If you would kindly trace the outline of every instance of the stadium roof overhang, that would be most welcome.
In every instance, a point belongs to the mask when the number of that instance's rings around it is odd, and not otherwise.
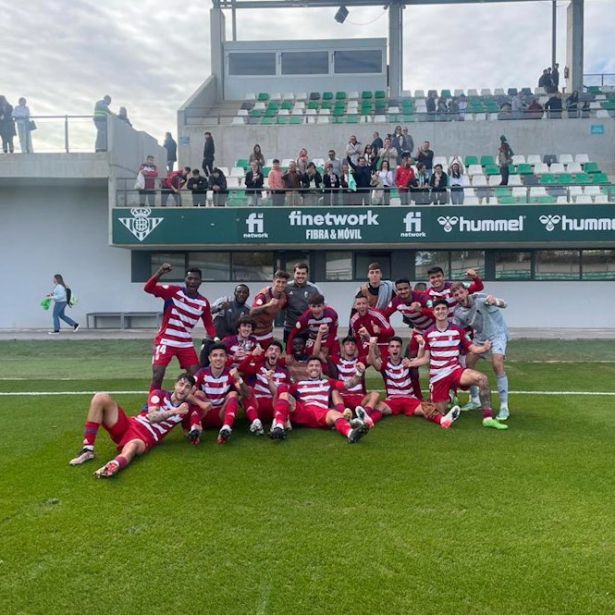
[[[366,6],[380,6],[387,7],[393,5],[409,6],[414,5],[472,4],[480,3],[484,4],[508,2],[535,2],[540,0],[349,0],[345,1],[341,0],[212,0],[214,8],[225,9],[249,9],[272,8],[301,8],[338,7],[343,5],[348,8]]]

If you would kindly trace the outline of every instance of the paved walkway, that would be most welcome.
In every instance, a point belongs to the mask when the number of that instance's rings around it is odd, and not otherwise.
[[[87,329],[83,328],[74,334],[70,329],[64,329],[65,333],[58,336],[49,336],[46,329],[22,329],[16,330],[0,329],[0,340],[29,340],[88,339],[96,340],[111,339],[153,339],[155,329],[136,329],[132,330],[106,329]],[[569,328],[564,329],[550,328],[510,328],[511,339],[615,339],[615,328],[593,329]],[[340,326],[338,334],[340,338],[346,335],[347,328]],[[281,329],[276,329],[275,336],[280,339],[284,336]],[[407,337],[409,328],[398,331],[402,337]],[[194,339],[198,340],[203,331],[199,328]]]

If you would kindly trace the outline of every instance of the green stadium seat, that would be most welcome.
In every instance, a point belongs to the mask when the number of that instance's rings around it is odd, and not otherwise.
[[[299,125],[304,123],[304,118],[303,116],[291,115],[290,118],[290,124],[293,125]]]
[[[522,163],[517,166],[517,174],[522,175],[532,175],[533,173],[533,168],[531,164],[523,163]]]
[[[323,101],[321,105],[321,109],[331,109],[332,107],[332,101],[330,100],[323,100]]]
[[[558,180],[559,184],[564,185],[569,185],[573,183],[572,174],[570,173],[562,173],[558,175]]]
[[[405,122],[414,122],[415,120],[415,116],[411,113],[404,113],[402,116],[402,121]]]
[[[389,114],[386,120],[390,123],[398,123],[402,121],[407,121],[402,119],[404,117],[398,114]],[[412,121],[414,120],[409,120]]]
[[[335,117],[339,117],[345,115],[345,109],[343,108],[335,107],[333,110],[332,115]]]
[[[323,93],[322,97],[323,101],[329,101],[333,100],[334,96],[332,92],[328,91],[327,92],[323,92]]]
[[[498,201],[500,204],[507,205],[514,205],[518,203],[518,199],[516,197],[508,196],[501,196],[503,197],[498,197]]]
[[[542,196],[538,197],[538,203],[541,204],[552,204],[556,202],[554,197],[549,195],[545,196]]]
[[[373,97],[373,93],[370,91],[363,91],[361,94],[361,99],[366,100],[371,100]]]
[[[270,101],[267,106],[267,110],[272,110],[277,111],[280,107],[280,103],[277,101]]]
[[[499,167],[495,164],[486,164],[483,168],[484,174],[487,175],[498,175],[500,172]]]
[[[336,124],[343,124],[345,119],[343,115],[336,115],[334,114],[332,118],[331,123]]]
[[[607,174],[603,172],[601,172],[593,174],[592,178],[592,182],[595,184],[608,184],[609,180]]]
[[[386,92],[381,90],[379,90],[375,92],[375,98],[378,99],[386,99]]]
[[[494,188],[494,196],[495,196],[499,199],[512,196],[511,195],[511,188],[507,186],[498,186]]]
[[[268,175],[271,169],[271,167],[270,166],[267,166],[263,167],[263,175],[266,176]]]
[[[265,112],[264,116],[268,118],[272,118],[276,116],[278,112],[278,110],[274,108],[270,109],[267,109]]]
[[[315,109],[315,110],[319,109],[320,105],[320,102],[315,100],[309,100],[307,104],[307,109]]]
[[[236,167],[240,167],[244,168],[244,170],[249,168],[249,163],[248,159],[237,159],[234,166]]]
[[[261,120],[260,124],[263,125],[273,125],[275,122],[275,117],[265,115]]]
[[[477,156],[469,155],[465,156],[464,164],[467,168],[471,165],[477,165],[479,164],[479,160]]]
[[[491,165],[495,164],[493,156],[489,155],[482,155],[480,159],[480,163],[482,166]]]
[[[558,183],[558,179],[556,175],[552,174],[542,174],[539,181],[540,185],[555,185]]]
[[[259,118],[263,115],[263,111],[260,109],[253,109],[249,111],[249,116],[253,118]]]
[[[359,116],[356,114],[350,114],[346,116],[346,123],[351,124],[357,124],[359,120]]]
[[[588,86],[587,91],[589,92],[587,93],[600,94],[601,92],[600,87],[598,86]]]
[[[583,185],[587,185],[592,183],[592,179],[588,173],[583,172],[581,173],[574,173],[573,176],[573,182],[574,184]]]
[[[276,118],[276,123],[279,125],[285,125],[290,124],[290,120],[292,116],[288,115],[278,115]]]
[[[588,162],[582,164],[583,171],[587,173],[596,173],[600,172],[600,168],[596,162]]]
[[[345,101],[347,96],[345,91],[337,91],[335,97],[337,101],[343,100],[344,101]]]
[[[448,98],[452,98],[451,90],[447,89],[443,89],[441,92],[441,97]]]
[[[293,101],[285,100],[287,101],[283,101],[281,105],[281,109],[290,110],[292,110],[294,107],[294,103]]]
[[[266,102],[268,101],[270,96],[269,95],[268,93],[259,93],[257,96],[257,100],[260,102]]]

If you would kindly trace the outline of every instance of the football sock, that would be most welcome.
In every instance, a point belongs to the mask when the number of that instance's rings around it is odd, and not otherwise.
[[[439,413],[437,413],[429,417],[426,417],[428,421],[433,422],[439,425],[440,425],[443,415]]]
[[[126,457],[122,455],[118,455],[113,459],[118,463],[120,470],[125,468],[128,464],[128,461]]]
[[[289,414],[290,408],[289,404],[286,400],[282,399],[278,399],[274,408],[274,421],[282,426],[284,426]]]
[[[345,409],[344,404],[340,402],[340,403],[333,404],[336,411],[337,411],[341,414],[343,414]]]
[[[238,401],[236,397],[232,397],[227,400],[224,409],[223,426],[232,427],[234,421],[238,406]]]
[[[477,403],[475,404],[480,405],[479,389],[477,385],[472,385],[469,390],[470,394],[470,398],[472,402]]]
[[[507,374],[503,374],[497,377],[497,388],[500,402],[500,406],[508,407],[508,381]]]
[[[89,448],[93,450],[95,442],[100,425],[101,424],[96,422],[90,421],[86,421],[84,429],[84,435],[83,444],[85,448]]]
[[[364,408],[366,412],[374,422],[380,421],[382,418],[382,412],[371,407],[371,406],[367,406]]]
[[[491,408],[482,408],[482,415],[484,419],[487,418],[492,418],[493,414],[493,412]]]
[[[245,413],[246,417],[251,424],[255,419],[259,418],[258,417],[258,413],[256,409],[253,405],[252,405],[245,407]]]
[[[341,417],[335,420],[335,429],[343,435],[347,436],[351,429],[350,424],[343,418]]]

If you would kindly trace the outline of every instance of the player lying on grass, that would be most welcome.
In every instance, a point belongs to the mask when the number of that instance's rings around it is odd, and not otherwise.
[[[411,360],[402,355],[402,339],[395,335],[388,343],[388,355],[383,359],[380,355],[377,338],[371,338],[368,359],[372,366],[381,373],[383,378],[387,397],[370,413],[372,420],[377,421],[381,419],[383,415],[390,415],[421,416],[445,428],[449,428],[458,417],[460,412],[459,406],[455,406],[446,414],[446,406],[442,407],[430,402],[420,400],[416,397],[411,376]]]
[[[341,403],[334,409],[329,407],[332,390],[345,390],[349,389],[361,380],[363,373],[359,365],[354,376],[346,382],[323,377],[321,359],[312,356],[307,363],[308,378],[288,387],[282,385],[279,390],[278,398],[274,411],[274,422],[269,436],[273,439],[283,439],[287,436],[284,426],[288,417],[294,423],[312,428],[322,428],[329,429],[333,427],[347,439],[349,443],[356,443],[366,434],[369,429],[364,411],[357,409],[358,417],[351,422],[343,416],[344,407]]]
[[[433,311],[436,322],[418,341],[421,346],[418,357],[407,362],[409,367],[430,366],[430,385],[432,402],[436,403],[442,413],[445,409],[449,398],[449,390],[466,389],[473,385],[478,385],[483,417],[483,426],[498,429],[507,429],[507,425],[501,423],[493,418],[490,387],[487,377],[478,371],[460,366],[459,359],[461,349],[480,355],[491,348],[491,343],[488,339],[481,346],[468,341],[466,333],[461,327],[449,322],[449,305],[445,299],[437,299],[433,305]]]
[[[490,350],[492,366],[496,377],[500,408],[496,419],[501,420],[507,420],[509,416],[508,399],[508,378],[505,371],[504,362],[508,337],[508,328],[500,310],[506,307],[506,302],[493,296],[482,293],[470,293],[462,282],[454,282],[450,287],[452,295],[457,303],[454,310],[453,319],[454,323],[464,328],[470,327],[474,335],[474,343],[479,345],[489,340],[491,344]],[[480,401],[475,391],[469,402],[461,410],[468,410],[480,408]],[[475,367],[481,355],[470,353],[466,355],[466,364],[470,369]],[[470,387],[472,395],[474,387]]]
[[[148,397],[147,407],[135,416],[128,416],[108,393],[98,393],[92,398],[85,425],[83,447],[79,454],[69,462],[71,466],[79,465],[95,458],[94,447],[98,431],[101,425],[106,429],[112,440],[116,443],[119,455],[95,472],[95,476],[99,478],[111,477],[130,463],[135,456],[144,454],[153,446],[159,443],[189,412],[187,400],[195,385],[195,380],[189,373],[182,373],[175,382],[172,392],[160,390],[151,391]]]

